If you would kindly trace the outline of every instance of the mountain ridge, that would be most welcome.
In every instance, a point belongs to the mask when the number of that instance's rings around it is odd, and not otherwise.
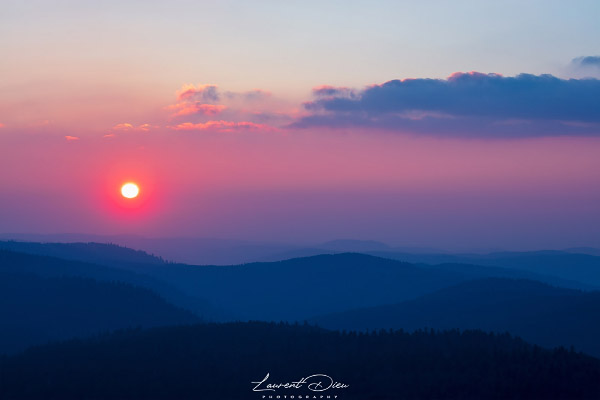
[[[495,278],[489,278],[478,280],[468,281],[427,294],[416,299],[388,305],[358,309],[313,317],[310,321],[329,329],[356,329],[361,330],[384,329],[404,329],[409,331],[426,327],[437,329],[479,329],[495,332],[510,332],[534,343],[547,347],[575,345],[578,350],[600,357],[600,345],[596,339],[600,334],[600,322],[597,318],[600,313],[600,291],[587,292],[570,289],[553,287],[536,281]]]

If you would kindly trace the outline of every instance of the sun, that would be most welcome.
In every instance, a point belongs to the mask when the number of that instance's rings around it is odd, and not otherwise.
[[[139,192],[139,187],[134,183],[128,182],[130,183],[125,183],[121,188],[121,193],[123,197],[130,199],[132,199],[138,196]]]

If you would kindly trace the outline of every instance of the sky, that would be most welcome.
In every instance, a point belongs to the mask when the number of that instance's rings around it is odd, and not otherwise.
[[[255,1],[26,1],[1,0],[0,21],[0,233],[54,233],[137,234],[152,237],[187,236],[309,243],[342,238],[384,241],[390,245],[435,247],[449,250],[565,248],[579,246],[600,247],[600,63],[600,4],[596,1]],[[140,185],[140,197],[128,201],[119,194],[120,185],[130,180]]]

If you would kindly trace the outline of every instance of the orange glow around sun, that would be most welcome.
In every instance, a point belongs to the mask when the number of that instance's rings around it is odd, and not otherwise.
[[[124,184],[121,188],[121,192],[122,196],[128,199],[132,199],[138,196],[140,191],[138,186],[134,183],[129,182]]]

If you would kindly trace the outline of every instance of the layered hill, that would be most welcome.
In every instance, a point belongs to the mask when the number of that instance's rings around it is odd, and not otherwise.
[[[167,302],[155,293],[147,289],[120,282],[113,282],[66,276],[41,276],[20,268],[15,258],[22,262],[28,258],[21,255],[17,255],[0,252],[0,291],[2,298],[0,302],[0,353],[13,353],[35,344],[42,344],[52,341],[93,335],[118,329],[137,327],[152,327],[166,325],[188,324],[201,321],[198,317],[190,312],[177,307]],[[35,262],[42,263],[47,260],[36,258]]]
[[[166,262],[162,258],[146,253],[145,251],[137,250],[113,244],[90,242],[61,243],[57,242],[46,242],[48,243],[7,240],[9,241],[0,241],[0,249],[17,252],[47,256],[71,260],[81,261],[101,265],[115,266],[133,264],[163,264]]]
[[[600,343],[597,338],[600,337],[600,292],[587,292],[553,287],[535,281],[502,279],[485,279],[465,282],[409,301],[377,307],[365,308],[315,317],[312,321],[323,327],[334,329],[355,329],[359,330],[392,329],[416,330],[426,327],[437,329],[479,329],[496,332],[509,332],[532,342],[547,347],[574,345],[579,350],[600,357]]]
[[[137,266],[137,270],[168,283],[190,294],[200,294],[222,308],[234,311],[246,320],[302,321],[313,315],[372,305],[381,305],[413,298],[462,281],[466,278],[460,273],[422,268],[406,263],[360,254],[346,253],[333,255],[324,255],[265,263],[252,263],[235,266],[195,266],[178,264]]]
[[[368,254],[411,263],[423,263],[432,265],[439,264],[467,264],[492,267],[500,267],[516,271],[532,273],[541,276],[549,276],[572,282],[577,282],[590,288],[600,289],[600,257],[589,254],[582,254],[565,251],[500,252],[483,254],[412,254],[403,252],[383,251],[373,251]]]
[[[123,303],[123,309],[127,310],[132,303],[128,298],[128,292],[133,300],[139,300],[140,314],[152,312],[152,301],[143,308],[144,300],[139,297],[158,300],[156,305],[168,305],[169,310],[187,309],[186,315],[194,315],[195,321],[219,319],[223,314],[204,299],[188,295],[168,284],[150,276],[122,269],[58,258],[0,250],[0,275],[4,289],[0,301],[0,308],[13,317],[4,320],[9,324],[14,316],[19,317],[21,322],[26,322],[27,316],[36,316],[32,320],[34,325],[39,317],[50,323],[56,313],[71,312],[72,321],[64,322],[71,327],[67,330],[76,334],[75,326],[80,323],[85,327],[87,323],[79,317],[85,315],[85,308],[75,308],[87,301],[100,305],[105,301],[117,307],[108,294],[110,288],[121,288],[115,291]],[[136,314],[131,310],[131,323],[120,325],[98,323],[98,327],[105,330],[121,327],[137,326]],[[24,345],[38,343],[39,340],[25,340],[32,335],[21,335],[19,341]],[[54,335],[45,335],[40,324],[40,337],[54,338]],[[72,304],[71,308],[57,307],[64,302]],[[8,349],[13,346],[0,344],[0,348]],[[87,287],[90,291],[80,291],[78,287]],[[56,305],[49,312],[47,305]],[[164,323],[170,323],[175,320],[164,319]],[[83,300],[79,303],[78,295],[83,296]],[[20,332],[15,328],[14,332]]]

